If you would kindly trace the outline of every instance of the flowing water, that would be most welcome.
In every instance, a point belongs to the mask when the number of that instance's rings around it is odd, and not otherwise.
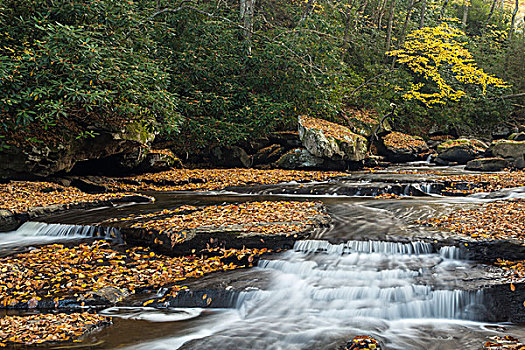
[[[331,227],[319,230],[307,241],[297,241],[293,249],[262,260],[249,273],[254,282],[248,282],[226,309],[170,308],[164,309],[123,307],[104,310],[104,314],[114,316],[114,325],[88,337],[83,343],[99,349],[127,348],[131,349],[336,349],[356,335],[369,335],[381,340],[388,349],[479,349],[488,336],[496,334],[503,326],[483,323],[484,301],[483,292],[468,283],[484,278],[488,267],[464,259],[459,248],[448,246],[437,248],[418,239],[428,233],[410,224],[413,220],[441,214],[498,198],[523,198],[524,189],[507,190],[495,195],[477,195],[464,198],[447,198],[434,195],[413,197],[400,200],[378,199],[337,195],[337,188],[350,187],[349,182],[329,185],[336,189],[330,192],[323,190],[323,195],[295,194],[276,195],[275,187],[249,195],[229,193],[187,193],[157,194],[157,203],[86,211],[73,211],[53,218],[58,224],[26,223],[17,231],[0,235],[0,253],[16,246],[82,238],[102,238],[119,240],[118,231],[90,225],[118,215],[151,211],[183,204],[202,204],[259,200],[300,200],[311,199],[323,201],[334,221]],[[507,331],[518,336],[525,336],[525,329],[517,325],[505,325]],[[422,192],[432,192],[432,185],[418,186]],[[231,273],[247,276],[246,270]],[[374,173],[371,183],[382,177]],[[267,284],[254,283],[264,278]],[[326,182],[312,186],[327,187]],[[350,182],[358,187],[361,180]]]

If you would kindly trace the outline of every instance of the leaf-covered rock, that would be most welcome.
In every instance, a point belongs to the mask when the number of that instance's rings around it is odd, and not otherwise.
[[[317,157],[329,159],[336,161],[360,161],[364,159],[366,155],[366,140],[363,136],[353,133],[349,128],[321,119],[305,116],[299,117],[299,135],[302,143],[307,150],[313,155]]]
[[[91,330],[111,323],[111,318],[98,315],[86,313],[60,313],[58,314],[43,314],[20,316],[5,316],[0,318],[0,347],[4,347],[8,345],[16,345],[35,346],[39,344],[72,342],[77,340],[83,335]]]

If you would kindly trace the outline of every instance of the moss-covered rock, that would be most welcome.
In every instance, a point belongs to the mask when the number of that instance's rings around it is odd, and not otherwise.
[[[45,144],[29,147],[19,147],[13,146],[0,152],[0,178],[7,179],[24,179],[49,176],[59,172],[68,172],[79,162],[103,159],[113,157],[110,163],[115,164],[121,161],[125,167],[136,167],[144,158],[147,153],[142,151],[147,148],[156,135],[144,126],[133,123],[124,129],[116,131],[98,131],[91,136],[81,137],[71,137],[67,140],[54,144]]]

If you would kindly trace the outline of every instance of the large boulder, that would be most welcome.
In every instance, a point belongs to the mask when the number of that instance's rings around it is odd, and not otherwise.
[[[377,144],[377,148],[380,155],[385,156],[386,160],[390,162],[404,162],[422,160],[429,156],[429,149],[425,141],[420,138],[398,132],[391,132],[381,137]]]
[[[49,176],[59,172],[70,172],[77,163],[115,157],[114,163],[121,161],[136,165],[142,161],[145,154],[142,150],[148,147],[155,137],[155,133],[151,132],[145,127],[137,123],[131,123],[125,128],[118,131],[97,131],[94,137],[76,138],[72,137],[68,140],[53,144],[45,144],[29,147],[17,147],[13,146],[0,152],[0,178],[9,179],[23,179]]]
[[[520,168],[521,169],[525,167],[525,141],[501,140],[497,140],[492,143],[489,152],[495,156],[504,158],[509,161],[510,165],[516,168]]]
[[[343,161],[334,161],[314,156],[307,150],[303,148],[297,148],[290,151],[286,153],[276,162],[276,166],[283,169],[301,170],[308,169],[333,170],[344,170],[346,167],[346,163]]]
[[[217,146],[212,149],[210,154],[211,156],[211,160],[214,165],[229,168],[250,168],[252,164],[252,159],[243,148],[236,146]]]
[[[335,161],[351,161],[356,162],[365,159],[367,150],[367,141],[363,136],[355,134],[346,127],[320,119],[304,116],[299,117],[299,125],[298,129],[300,139],[304,147],[314,156]]]
[[[516,133],[518,132],[518,128],[516,126],[508,124],[501,124],[494,127],[493,128],[491,132],[491,135],[493,139],[503,139],[508,138],[511,134]]]
[[[492,157],[490,158],[481,158],[472,160],[467,163],[465,169],[469,170],[480,171],[498,171],[502,170],[507,167],[509,163],[505,159],[497,157]]]
[[[473,159],[481,157],[484,154],[488,147],[484,142],[474,139],[454,139],[456,140],[451,140],[441,143],[437,148],[438,156],[436,160],[437,164],[444,164],[451,163],[464,164]]]
[[[511,158],[516,159],[522,157],[525,153],[525,141],[501,140],[497,140],[492,143],[490,149],[491,153],[495,156],[506,158]]]

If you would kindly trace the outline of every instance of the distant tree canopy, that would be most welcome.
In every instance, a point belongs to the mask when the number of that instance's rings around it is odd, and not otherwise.
[[[506,80],[510,86],[505,93],[525,92],[523,77],[525,63],[523,31],[511,27],[513,9],[503,9],[491,2],[476,0],[468,2],[440,0],[319,0],[297,1],[273,0],[206,0],[198,2],[169,0],[0,0],[0,143],[47,142],[43,136],[68,134],[87,138],[98,130],[118,129],[132,122],[140,122],[182,148],[238,143],[276,129],[292,128],[296,115],[309,114],[335,121],[348,107],[371,108],[383,113],[392,102],[399,104],[398,115],[404,127],[422,130],[433,122],[456,122],[477,125],[494,123],[523,108],[525,101],[497,99]]]

